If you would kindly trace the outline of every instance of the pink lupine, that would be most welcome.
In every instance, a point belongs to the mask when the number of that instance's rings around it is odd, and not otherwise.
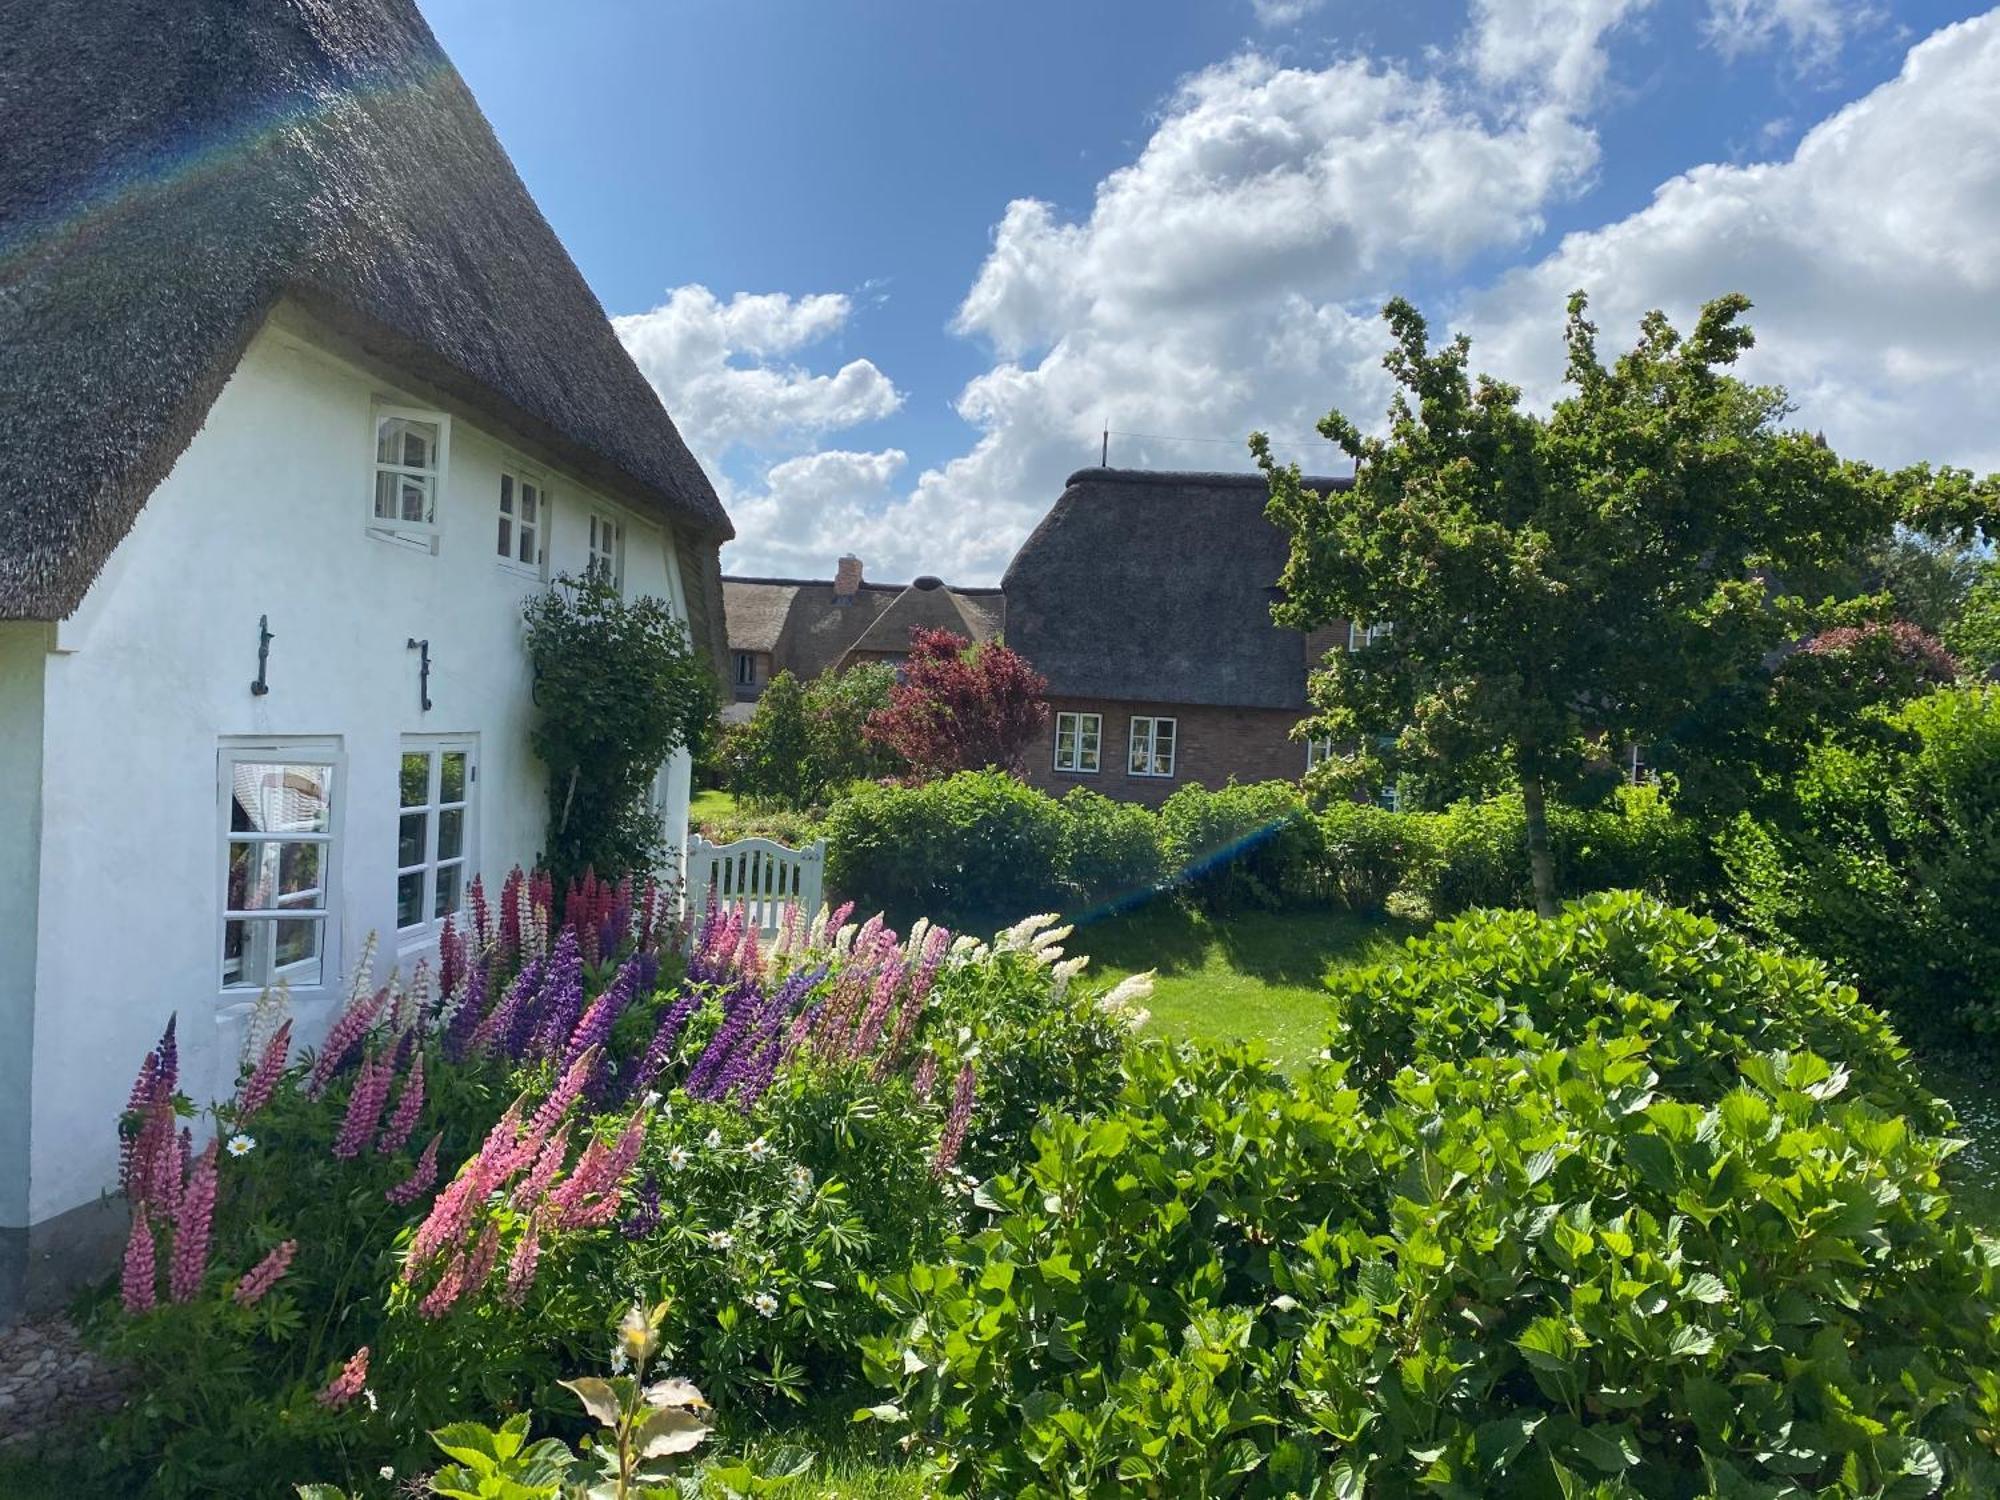
[[[532,1168],[513,1189],[510,1200],[515,1208],[524,1213],[533,1211],[554,1182],[561,1169],[566,1156],[570,1122],[565,1121],[543,1146]]]
[[[218,1139],[211,1140],[191,1170],[175,1223],[175,1232],[169,1267],[169,1293],[174,1303],[190,1302],[199,1290],[207,1265],[217,1186]]]
[[[465,1290],[466,1252],[462,1248],[454,1252],[438,1281],[418,1304],[418,1312],[421,1317],[432,1320],[441,1317],[453,1306]]]
[[[939,1141],[932,1169],[935,1176],[942,1177],[954,1166],[962,1149],[971,1119],[975,1090],[974,1066],[968,1061],[958,1075],[952,1108]]]
[[[475,1296],[483,1289],[497,1263],[499,1246],[497,1224],[489,1220],[483,1228],[467,1261],[465,1276],[465,1292]]]
[[[373,1136],[392,1085],[394,1068],[392,1060],[371,1055],[364,1060],[351,1093],[345,1117],[331,1149],[334,1156],[343,1160],[352,1159],[364,1152]]]
[[[370,1348],[364,1345],[346,1362],[341,1370],[317,1396],[318,1403],[330,1409],[340,1409],[360,1396],[366,1385],[370,1354]]]
[[[480,1151],[439,1194],[425,1220],[414,1237],[404,1267],[404,1280],[413,1282],[424,1265],[436,1257],[443,1248],[458,1241],[470,1225],[476,1209],[508,1174],[519,1130],[519,1100],[515,1101],[490,1130]]]
[[[935,1090],[938,1070],[938,1060],[935,1052],[925,1051],[920,1058],[912,1079],[913,1090],[919,1098],[928,1101]]]
[[[897,988],[902,976],[900,958],[890,957],[875,980],[873,997],[860,1022],[849,1050],[850,1059],[857,1060],[869,1054],[879,1039],[894,1001]]]
[[[593,1141],[569,1178],[550,1194],[550,1203],[558,1212],[558,1227],[565,1229],[593,1227],[609,1221],[619,1209],[623,1179],[636,1162],[644,1144],[646,1124],[644,1109],[635,1112],[613,1148],[605,1149],[600,1141]]]
[[[385,1199],[393,1205],[404,1206],[416,1200],[435,1185],[437,1174],[437,1154],[443,1132],[432,1135],[409,1178],[385,1191]]]
[[[523,1302],[536,1274],[540,1250],[540,1231],[538,1223],[531,1221],[511,1257],[501,1300],[510,1307],[519,1307]]]
[[[346,1008],[330,1029],[304,1086],[304,1092],[309,1099],[318,1099],[351,1053],[373,1027],[389,999],[390,992],[386,986],[367,999],[358,999]]]
[[[481,877],[475,874],[469,886],[468,900],[472,916],[472,930],[479,950],[484,951],[491,941],[490,910]]]
[[[517,864],[503,882],[501,894],[500,921],[498,938],[502,958],[511,958],[521,952],[521,902],[525,875]]]
[[[278,1245],[238,1282],[233,1298],[239,1306],[251,1306],[260,1301],[286,1272],[297,1249],[297,1241],[288,1239]]]
[[[538,1145],[567,1113],[580,1096],[595,1067],[600,1050],[592,1047],[574,1059],[549,1096],[531,1117],[527,1134]]]
[[[265,1047],[257,1065],[240,1090],[235,1119],[239,1125],[248,1120],[269,1102],[284,1071],[288,1059],[292,1025],[291,1018],[282,1022]]]
[[[390,1155],[402,1149],[411,1137],[422,1110],[425,1096],[424,1067],[424,1053],[418,1051],[406,1076],[395,1108],[377,1144],[378,1154]]]
[[[121,1274],[121,1299],[125,1312],[135,1315],[155,1307],[157,1269],[155,1244],[144,1203],[135,1206]]]

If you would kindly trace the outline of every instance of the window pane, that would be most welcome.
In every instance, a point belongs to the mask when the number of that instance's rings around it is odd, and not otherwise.
[[[518,553],[518,561],[532,565],[538,561],[537,529],[525,523],[520,527]]]
[[[423,864],[427,857],[428,814],[424,812],[404,813],[400,819],[397,865],[404,868]]]
[[[379,469],[376,477],[375,516],[382,520],[427,524],[431,518],[431,487],[434,481],[429,477],[404,474]]]
[[[429,780],[430,758],[427,752],[405,752],[401,759],[400,806],[407,807],[427,805],[429,799]]]
[[[435,468],[440,424],[411,418],[386,416],[378,419],[377,457],[379,462],[426,469]]]
[[[293,984],[312,985],[322,982],[323,918],[303,919],[237,919],[225,923],[223,975],[226,988],[262,988],[283,973]]]
[[[423,904],[424,874],[420,869],[398,877],[397,890],[397,924],[400,929],[420,925],[425,919]]]
[[[442,753],[440,779],[440,803],[461,802],[465,800],[465,790],[467,757],[464,751],[447,751]]]
[[[462,808],[439,812],[439,823],[437,857],[441,860],[457,859],[463,852],[463,821],[466,814]]]
[[[305,764],[238,762],[231,766],[233,793],[230,829],[235,832],[324,832],[328,830],[331,766]]]
[[[500,497],[499,506],[501,514],[509,516],[514,515],[513,476],[503,473],[500,477]]]
[[[521,517],[524,523],[533,525],[537,519],[539,492],[534,484],[524,481],[521,490]]]
[[[275,956],[278,967],[289,971],[294,982],[314,983],[318,982],[322,924],[321,919],[295,919],[275,922]],[[310,971],[295,970],[292,966],[310,962]]]
[[[440,866],[437,873],[436,893],[433,916],[440,918],[458,911],[463,865],[454,863]]]
[[[504,514],[498,518],[497,552],[502,557],[511,557],[512,551],[511,520]]]

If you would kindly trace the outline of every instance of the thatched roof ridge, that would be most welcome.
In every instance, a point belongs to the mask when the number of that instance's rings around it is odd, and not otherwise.
[[[848,602],[839,601],[829,580],[727,575],[722,581],[731,650],[771,652],[773,671],[786,670],[807,679],[830,667],[845,666],[857,654],[907,652],[912,626],[945,628],[979,643],[1002,633],[1007,605],[1000,589],[989,587],[958,589],[928,577],[908,584],[863,582]]]
[[[1235,707],[1303,709],[1308,661],[1305,636],[1274,626],[1269,615],[1288,553],[1288,540],[1264,515],[1269,489],[1262,475],[1091,468],[1072,473],[1061,496],[1012,560],[1003,579],[1009,643],[1049,679],[1052,696]],[[1307,485],[1323,490],[1348,487],[1347,478],[1309,478]]]
[[[542,445],[585,477],[675,526],[688,582],[719,587],[714,547],[732,531],[712,487],[524,186],[411,0],[118,0],[84,7],[5,0],[0,12],[0,337],[0,617],[59,618],[73,610],[149,495],[191,440],[258,327],[281,298],[292,298],[366,350]],[[720,610],[690,591],[699,631],[720,650]]]

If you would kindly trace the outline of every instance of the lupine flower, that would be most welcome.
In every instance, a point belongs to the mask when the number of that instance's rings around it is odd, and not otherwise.
[[[449,999],[456,987],[464,969],[466,944],[462,935],[458,932],[455,915],[447,914],[440,933],[439,949],[438,994]]]
[[[246,1122],[269,1102],[284,1071],[288,1059],[293,1022],[288,1017],[276,1029],[264,1046],[261,1057],[240,1091],[235,1113],[238,1124]]]
[[[370,1350],[365,1344],[346,1362],[342,1369],[317,1396],[318,1402],[324,1407],[337,1410],[347,1405],[362,1393],[367,1379]]]
[[[499,942],[502,958],[510,959],[521,951],[521,931],[520,908],[524,874],[518,864],[504,880],[501,895]]]
[[[1106,1016],[1135,1030],[1143,1026],[1150,1017],[1140,1002],[1151,996],[1154,988],[1155,971],[1149,970],[1128,977],[1096,1001],[1096,1008]]]
[[[360,1003],[369,992],[375,961],[379,947],[379,934],[372,929],[365,938],[363,948],[357,960],[344,1009],[351,1009]]]
[[[957,1079],[952,1108],[940,1137],[932,1168],[934,1176],[941,1179],[956,1163],[969,1127],[975,1092],[975,1075],[973,1065],[969,1061],[963,1065]]]
[[[157,1269],[155,1242],[151,1232],[145,1204],[135,1204],[121,1275],[121,1299],[125,1312],[135,1315],[149,1310],[155,1306]]]
[[[418,1315],[430,1321],[441,1317],[455,1304],[466,1288],[468,1257],[462,1248],[455,1251],[439,1279],[418,1305]]]
[[[489,967],[483,958],[469,964],[459,983],[459,987],[452,1000],[449,1015],[442,1018],[444,1026],[443,1049],[447,1059],[455,1061],[465,1057],[477,1028],[485,1018],[489,989]]]
[[[410,985],[397,1009],[395,1028],[398,1033],[407,1033],[421,1026],[429,1017],[435,993],[435,981],[428,957],[419,957]]]
[[[275,985],[267,985],[261,991],[249,1014],[239,1058],[239,1071],[249,1071],[256,1067],[271,1039],[289,1011],[289,981],[281,977]]]
[[[512,1191],[511,1202],[516,1209],[524,1213],[532,1212],[541,1202],[558,1175],[566,1157],[570,1121],[565,1121],[542,1147],[533,1166]]]
[[[438,1132],[429,1140],[410,1177],[385,1192],[386,1201],[398,1206],[404,1206],[416,1200],[435,1185],[437,1174],[437,1154],[443,1132]]]
[[[615,1145],[607,1150],[600,1141],[593,1140],[569,1177],[549,1194],[549,1203],[559,1213],[558,1226],[565,1229],[589,1227],[606,1222],[616,1213],[620,1200],[622,1183],[644,1146],[645,1118],[643,1110],[634,1112]]]
[[[256,1304],[286,1272],[297,1249],[297,1241],[289,1239],[282,1242],[241,1279],[235,1290],[234,1299],[238,1305],[247,1307]]]
[[[597,1052],[593,1049],[574,1059],[530,1121],[526,1135],[538,1144],[570,1109],[580,1096],[597,1059]]]
[[[660,1190],[657,1180],[649,1175],[636,1191],[634,1209],[619,1226],[621,1235],[628,1240],[645,1239],[657,1228],[662,1219]]]
[[[492,936],[490,925],[490,911],[482,880],[479,875],[474,875],[468,890],[468,901],[472,917],[472,931],[478,948],[483,951],[488,947]]]
[[[538,1223],[532,1219],[510,1258],[505,1284],[501,1294],[501,1301],[512,1308],[521,1306],[535,1277],[540,1251],[540,1228]]]
[[[304,1092],[309,1099],[318,1099],[351,1053],[372,1028],[389,1000],[389,991],[385,986],[369,999],[352,1001],[330,1029],[305,1083]]]
[[[638,974],[636,961],[626,963],[611,983],[590,1005],[571,1031],[563,1049],[560,1066],[566,1070],[584,1051],[601,1048],[609,1041],[612,1027],[634,997]]]
[[[531,960],[516,976],[513,982],[488,1015],[481,1019],[471,1034],[466,1049],[471,1055],[486,1055],[496,1052],[512,1053],[515,1034],[539,985],[542,970],[540,962]]]
[[[187,1303],[196,1295],[206,1270],[217,1186],[218,1141],[212,1138],[189,1174],[176,1222],[169,1268],[169,1294],[175,1303]]]
[[[565,927],[560,934],[536,1002],[538,1017],[530,1048],[533,1056],[554,1058],[579,1021],[583,1006],[583,960],[575,927]]]
[[[146,1056],[130,1090],[126,1111],[120,1122],[121,1148],[121,1184],[131,1202],[143,1201],[160,1147],[162,1131],[171,1141],[173,1111],[171,1102],[178,1084],[177,1069],[176,1015],[171,1015],[159,1042]]]
[[[390,1155],[402,1149],[412,1134],[420,1116],[425,1097],[424,1054],[418,1051],[406,1076],[396,1106],[377,1144],[378,1154]]]
[[[663,1070],[682,1029],[701,1004],[701,995],[690,990],[678,999],[665,1013],[651,1041],[634,1068],[627,1091],[627,1097],[645,1090],[653,1084]]]
[[[938,1061],[935,1053],[926,1050],[919,1059],[912,1081],[912,1087],[919,1098],[928,1101],[934,1091],[937,1079]]]
[[[393,1082],[393,1062],[371,1055],[364,1060],[354,1085],[342,1124],[331,1149],[336,1158],[347,1160],[358,1156],[367,1146],[372,1138]]]

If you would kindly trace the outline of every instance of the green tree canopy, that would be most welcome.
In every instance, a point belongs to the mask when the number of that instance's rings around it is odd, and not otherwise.
[[[788,672],[781,672],[766,686],[748,723],[731,735],[730,786],[740,795],[757,802],[796,811],[825,806],[852,782],[890,775],[900,764],[895,756],[863,733],[871,715],[887,706],[896,681],[894,668],[882,663],[863,663],[844,671],[827,670],[805,684]]]
[[[1318,426],[1357,466],[1352,490],[1321,494],[1304,486],[1297,466],[1278,466],[1262,433],[1250,443],[1271,484],[1270,516],[1293,537],[1277,620],[1303,630],[1343,620],[1390,623],[1360,651],[1333,653],[1314,680],[1310,732],[1350,748],[1341,770],[1377,778],[1399,764],[1448,764],[1500,750],[1520,780],[1538,906],[1552,913],[1555,895],[1545,802],[1582,784],[1594,744],[1658,740],[1754,673],[1779,645],[1810,633],[1809,599],[1824,598],[1836,569],[1904,516],[1941,529],[1975,526],[1993,512],[2000,481],[1920,467],[1893,474],[1840,458],[1810,435],[1782,428],[1790,409],[1782,390],[1746,383],[1727,372],[1752,342],[1741,294],[1709,302],[1685,338],[1657,311],[1643,319],[1635,348],[1606,366],[1581,292],[1571,298],[1566,325],[1568,393],[1545,419],[1524,409],[1518,387],[1469,372],[1470,342],[1462,336],[1434,350],[1423,317],[1400,298],[1384,309],[1394,343],[1384,363],[1398,386],[1379,437],[1334,410]]]

